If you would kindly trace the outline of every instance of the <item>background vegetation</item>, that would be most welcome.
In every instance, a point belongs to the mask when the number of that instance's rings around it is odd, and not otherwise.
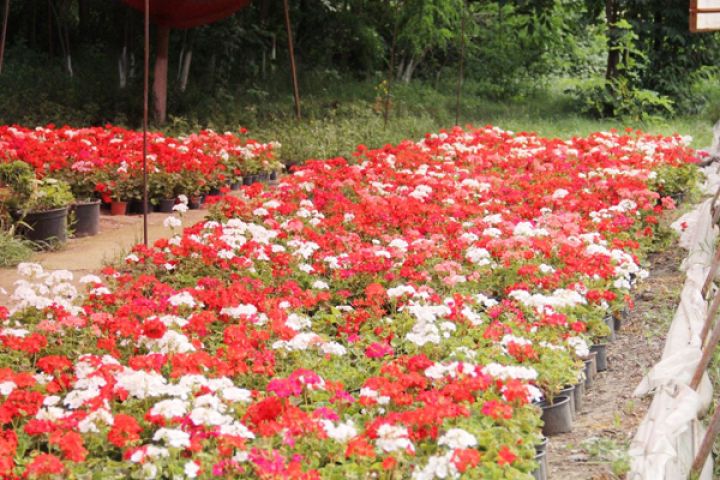
[[[281,1],[258,0],[228,19],[205,27],[171,32],[168,124],[156,127],[176,132],[207,126],[222,130],[247,126],[255,138],[281,140],[286,162],[349,153],[359,142],[375,146],[456,124],[456,93],[461,60],[465,74],[458,123],[493,124],[506,128],[564,136],[626,125],[666,133],[678,132],[699,135],[696,146],[709,144],[709,127],[720,115],[719,35],[689,33],[687,0],[290,0],[303,107],[303,122],[294,121]],[[12,2],[5,65],[0,80],[0,122],[29,125],[50,123],[80,125],[113,123],[137,128],[141,117],[142,17],[117,0],[25,0]]]

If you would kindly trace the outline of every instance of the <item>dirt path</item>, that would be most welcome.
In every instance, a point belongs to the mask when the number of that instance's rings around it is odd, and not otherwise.
[[[636,290],[635,307],[616,339],[608,348],[608,371],[599,374],[591,388],[586,393],[583,412],[579,414],[575,422],[573,432],[551,437],[548,449],[550,470],[548,478],[570,480],[590,480],[623,479],[628,467],[627,448],[650,403],[651,397],[640,399],[633,397],[632,393],[645,373],[659,360],[665,340],[665,336],[674,313],[685,276],[678,268],[686,252],[674,244],[664,252],[651,256],[650,277]]]
[[[95,236],[69,240],[64,247],[57,251],[35,253],[29,261],[37,262],[47,269],[67,269],[76,274],[76,279],[85,274],[99,270],[108,262],[117,258],[129,250],[134,245],[143,241],[143,221],[141,215],[123,216],[101,215],[100,226],[100,233]],[[163,222],[170,214],[153,213],[148,216],[148,234],[150,242],[171,234],[171,230],[163,226]],[[0,287],[11,293],[15,282],[18,278],[15,268],[0,269]],[[189,226],[203,219],[208,210],[202,209],[187,211],[183,217],[183,226]],[[0,305],[7,304],[9,299],[0,290]]]

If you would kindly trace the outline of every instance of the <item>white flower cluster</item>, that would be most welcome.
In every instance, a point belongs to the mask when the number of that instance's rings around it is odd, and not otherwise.
[[[465,257],[471,262],[476,265],[481,266],[488,265],[492,263],[490,252],[484,248],[470,247],[466,252]]]
[[[401,308],[401,310],[407,310],[416,320],[410,332],[406,334],[406,339],[420,347],[428,343],[440,344],[442,338],[449,338],[452,332],[456,331],[456,326],[453,322],[445,321],[439,321],[441,318],[451,314],[451,310],[445,305],[428,305],[412,304]]]
[[[53,305],[58,306],[75,315],[79,315],[83,310],[76,305],[81,298],[72,282],[74,278],[72,272],[65,270],[45,271],[42,266],[36,263],[20,263],[17,268],[18,274],[23,278],[15,282],[15,289],[10,299],[12,303],[10,314],[29,308],[44,309]]]
[[[384,452],[389,453],[400,450],[407,450],[414,451],[414,447],[409,438],[409,433],[407,428],[401,425],[394,425],[387,423],[383,423],[378,429],[376,443],[377,447]]]
[[[549,296],[541,293],[531,294],[525,290],[514,290],[509,293],[508,296],[518,301],[525,306],[533,308],[539,311],[543,311],[548,307],[555,309],[566,308],[582,305],[587,303],[586,299],[577,290],[563,289],[556,289]]]

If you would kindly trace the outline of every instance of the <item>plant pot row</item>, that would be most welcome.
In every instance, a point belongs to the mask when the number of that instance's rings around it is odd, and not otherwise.
[[[79,202],[70,206],[37,212],[30,212],[24,215],[17,231],[25,238],[42,246],[57,242],[62,243],[67,240],[69,222],[75,237],[80,237],[96,235],[99,231],[100,200],[85,202]],[[70,215],[72,222],[67,221]]]
[[[114,216],[120,215],[139,214],[143,214],[143,202],[140,200],[133,200],[129,201],[112,201],[109,205],[110,214]],[[177,201],[176,197],[171,199],[158,199],[155,203],[148,206],[147,213],[153,212],[166,213],[172,213]],[[204,201],[205,195],[201,196],[188,197],[188,209],[200,209]]]
[[[588,358],[584,360],[585,364],[584,377],[577,384],[567,386],[562,390],[551,401],[543,401],[536,404],[542,409],[542,419],[544,424],[542,430],[545,439],[543,447],[538,446],[535,459],[539,466],[533,473],[535,480],[546,480],[548,475],[546,446],[547,437],[572,431],[574,418],[583,410],[583,398],[587,389],[591,387],[598,373],[606,371],[608,366],[607,351],[607,344],[615,339],[615,332],[620,329],[623,320],[627,315],[627,309],[606,318],[606,323],[610,329],[610,334],[607,338],[607,342],[601,342],[591,346]]]

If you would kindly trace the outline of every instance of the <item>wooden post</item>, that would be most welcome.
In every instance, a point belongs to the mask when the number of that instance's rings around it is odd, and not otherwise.
[[[463,0],[463,7],[461,11],[461,24],[460,58],[457,87],[456,100],[455,125],[459,125],[459,121],[462,89],[464,78],[464,67],[465,33],[466,11],[466,0]]]
[[[145,0],[144,19],[144,63],[143,114],[143,241],[145,246],[148,247],[148,224],[147,217],[148,195],[147,151],[147,139],[148,127],[149,105],[149,52],[150,48],[149,44],[150,28],[149,14],[150,6],[150,0]]]
[[[694,460],[691,471],[691,478],[697,478],[700,474],[716,439],[720,433],[720,406],[716,405],[716,408],[705,435],[699,448]]]
[[[707,335],[711,328],[714,322],[715,317],[720,306],[720,291],[715,294],[712,304],[709,309],[702,329],[700,335],[701,346],[704,346],[707,338]]]
[[[293,91],[294,99],[295,113],[297,121],[301,119],[301,113],[300,98],[296,67],[294,49],[292,29],[290,19],[288,0],[283,0],[285,23],[288,39],[288,44]]]
[[[158,124],[165,124],[167,113],[167,94],[168,72],[169,38],[170,28],[166,26],[158,26],[157,31],[157,49],[154,70],[153,95],[154,97],[154,115],[155,119]]]
[[[712,261],[711,266],[701,291],[702,298],[706,298],[712,284],[715,276],[720,265],[720,246],[716,249],[714,257]]]
[[[694,390],[697,390],[703,374],[711,362],[713,355],[717,345],[720,340],[720,322],[717,322],[712,329],[712,335],[704,344],[700,361],[697,366],[689,386]],[[716,297],[720,296],[720,292]]]
[[[0,74],[2,73],[6,40],[8,21],[10,6],[10,0],[5,0],[4,14],[2,28],[2,32],[0,36]]]

